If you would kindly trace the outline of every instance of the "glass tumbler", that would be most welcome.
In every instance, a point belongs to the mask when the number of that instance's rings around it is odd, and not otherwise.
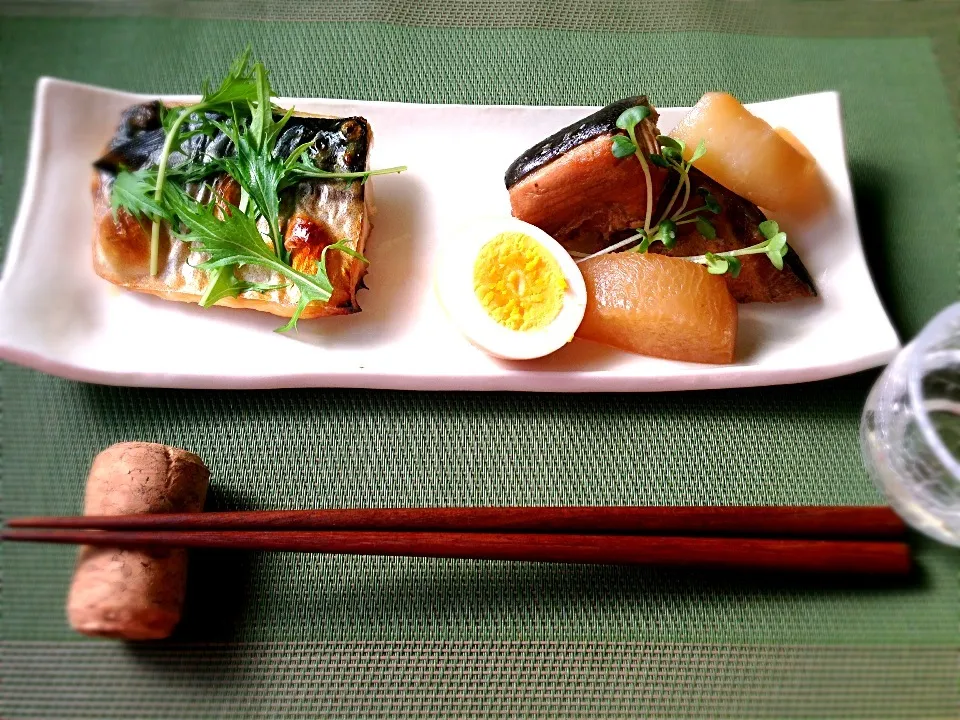
[[[960,302],[939,313],[909,345],[905,347],[887,367],[870,392],[861,420],[861,446],[864,462],[873,480],[902,518],[915,529],[947,544],[960,546]]]

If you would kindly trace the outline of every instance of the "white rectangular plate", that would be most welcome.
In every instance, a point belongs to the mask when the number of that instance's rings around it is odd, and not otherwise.
[[[437,249],[473,216],[510,213],[502,175],[511,161],[528,147],[596,108],[586,107],[464,106],[305,99],[279,100],[306,112],[339,116],[363,115],[371,122],[376,138],[370,166],[409,165],[407,173],[372,179],[377,211],[366,252],[372,264],[360,297],[362,314],[301,322],[299,334],[276,334],[279,318],[254,311],[199,307],[123,291],[94,275],[91,260],[92,209],[90,195],[91,164],[113,134],[123,109],[150,97],[45,78],[38,83],[27,178],[0,286],[0,358],[72,379],[118,385],[207,388],[352,387],[428,390],[641,391],[717,388],[801,382],[837,376],[886,363],[899,347],[898,339],[877,296],[863,256],[846,165],[838,95],[821,93],[755,104],[749,109],[771,123],[789,128],[817,158],[835,195],[832,213],[811,226],[791,228],[790,241],[812,275],[819,297],[783,305],[741,305],[737,363],[725,367],[642,358],[578,339],[548,358],[520,363],[496,360],[475,349],[450,325],[433,295],[432,267]],[[684,109],[661,109],[660,130],[670,131]]]

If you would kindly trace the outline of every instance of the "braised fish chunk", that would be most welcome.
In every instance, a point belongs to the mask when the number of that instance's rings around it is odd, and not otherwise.
[[[756,206],[709,178],[694,167],[689,174],[692,187],[705,189],[716,198],[722,210],[718,215],[703,211],[716,229],[716,238],[710,239],[702,236],[693,223],[678,226],[675,244],[670,250],[660,243],[653,243],[648,251],[678,257],[684,257],[742,249],[765,241],[758,227],[766,218]],[[791,250],[784,258],[784,268],[778,271],[764,255],[741,256],[742,267],[738,276],[724,275],[729,291],[738,302],[784,302],[817,295],[808,272],[797,254]],[[694,192],[687,207],[691,210],[703,205],[703,199]]]
[[[514,216],[539,227],[555,238],[569,250],[590,253],[603,248],[612,233],[643,225],[647,210],[646,178],[636,157],[616,158],[611,151],[612,136],[624,133],[616,125],[617,118],[627,109],[640,105],[650,107],[651,113],[637,128],[637,138],[647,154],[657,152],[657,114],[645,97],[631,97],[607,106],[595,113],[561,130],[523,153],[507,170],[505,180]],[[651,195],[655,204],[666,179],[666,170],[650,165]]]
[[[691,187],[709,191],[719,202],[723,210],[717,215],[704,211],[716,229],[716,238],[703,237],[689,213],[705,203],[699,195],[683,192],[683,209],[677,203],[678,170],[669,170],[658,138],[657,113],[643,96],[618,101],[561,130],[522,154],[508,169],[505,177],[514,216],[538,226],[553,236],[572,254],[593,255],[631,237],[637,245],[647,219],[648,203],[652,206],[647,230],[654,235],[662,216],[683,214],[674,245],[670,250],[657,240],[649,244],[649,251],[680,258],[741,249],[765,241],[758,227],[766,218],[755,205],[714,181],[695,168],[690,168]],[[762,254],[741,257],[742,267],[738,277],[725,276],[731,294],[739,302],[782,302],[816,295],[809,275],[795,252],[786,253],[783,271],[778,271]],[[636,138],[648,160],[647,174],[634,154],[618,159],[612,151],[613,137],[623,133],[616,121],[626,110],[640,105],[650,108],[650,113],[636,128]]]

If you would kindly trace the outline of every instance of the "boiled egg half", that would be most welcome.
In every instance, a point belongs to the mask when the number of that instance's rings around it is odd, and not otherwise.
[[[441,304],[453,322],[470,342],[493,356],[517,360],[541,357],[553,352],[571,341],[584,316],[586,299],[584,279],[573,259],[559,243],[541,229],[512,217],[478,219],[447,239],[435,270],[435,287]]]

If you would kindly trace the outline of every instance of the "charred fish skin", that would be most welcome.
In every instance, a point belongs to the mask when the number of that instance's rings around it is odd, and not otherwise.
[[[650,119],[655,125],[658,115],[646,96],[633,96],[610,104],[590,115],[561,129],[523,153],[510,165],[505,174],[505,184],[508,190],[532,173],[580,145],[601,136],[623,132],[616,125],[616,121],[623,112],[633,107],[643,105],[651,109]]]
[[[627,110],[638,105],[645,105],[650,109],[652,122],[657,123],[657,113],[644,94],[633,97],[625,98],[601,108],[594,113],[559,130],[549,137],[533,146],[510,164],[503,178],[508,190],[532,173],[588,141],[601,136],[624,132],[617,125],[617,119]]]
[[[510,166],[505,176],[513,215],[540,228],[552,236],[569,251],[590,254],[605,247],[612,233],[644,225],[650,210],[647,200],[656,201],[666,180],[667,171],[650,163],[647,174],[634,156],[619,158],[612,153],[612,137],[625,132],[615,125],[624,110],[640,105],[650,108],[650,114],[636,128],[635,134],[641,151],[647,155],[658,152],[656,120],[658,116],[645,97],[637,96],[618,101],[560,130],[522,155]],[[649,181],[649,194],[644,190]]]
[[[364,117],[331,118],[294,115],[289,120],[277,141],[276,150],[278,156],[285,158],[299,145],[312,141],[314,146],[308,151],[309,156],[320,169],[331,172],[360,172],[366,168],[370,137],[369,125]],[[131,107],[124,112],[118,129],[108,146],[108,152],[94,163],[94,167],[114,176],[121,168],[133,171],[157,165],[166,138],[162,123],[163,105],[158,101]],[[223,158],[233,153],[233,145],[227,136],[218,130],[213,136],[198,134],[189,137],[180,148],[171,153],[167,166],[174,168],[188,161],[202,163]],[[200,125],[200,118],[192,118],[185,123],[185,131],[196,130]],[[216,119],[226,121],[226,117],[209,115]]]
[[[94,217],[93,267],[99,276],[118,286],[170,300],[195,303],[202,297],[209,280],[208,274],[195,268],[204,258],[175,237],[165,223],[161,226],[159,274],[149,273],[150,223],[139,221],[122,209],[114,216],[111,207],[113,181],[120,169],[133,171],[156,166],[165,140],[163,125],[164,106],[158,100],[127,108],[103,156],[94,163],[92,190]],[[343,240],[355,251],[362,254],[371,228],[371,194],[366,184],[351,180],[308,178],[282,192],[280,226],[294,268],[311,273],[325,246]],[[333,118],[295,115],[290,118],[276,144],[277,157],[284,158],[306,141],[314,143],[306,154],[317,168],[329,172],[361,172],[366,170],[373,129],[364,117]],[[211,166],[199,183],[189,182],[186,190],[196,198],[209,197],[208,185],[233,205],[239,203],[240,189],[235,180],[221,171],[218,160],[234,153],[233,142],[221,131],[190,136],[169,158],[171,170],[188,161]],[[367,264],[344,253],[329,253],[324,261],[333,290],[327,303],[311,302],[303,313],[302,319],[359,312],[357,294]],[[222,298],[216,305],[254,309],[289,318],[298,304],[299,295],[281,274],[253,266],[243,266],[234,271],[241,280],[283,286],[276,290]],[[197,129],[200,119],[195,117],[185,122],[185,130]]]

